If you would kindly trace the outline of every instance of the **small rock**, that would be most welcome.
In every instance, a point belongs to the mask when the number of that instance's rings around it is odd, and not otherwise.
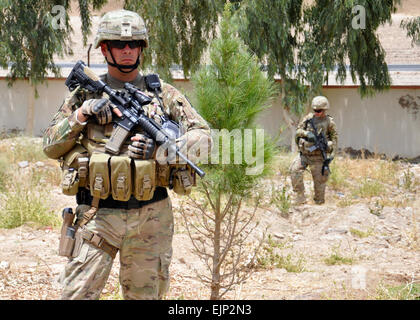
[[[5,270],[10,268],[10,266],[9,262],[5,261],[1,261],[0,264],[0,270]]]
[[[285,235],[280,233],[275,233],[272,235],[276,238],[280,239],[284,239],[285,237]]]
[[[320,237],[320,240],[325,240],[329,241],[340,240],[344,239],[344,237],[338,234],[331,234],[327,235],[324,235]]]
[[[348,230],[344,228],[328,228],[325,233],[327,234],[331,233],[335,233],[344,234],[348,233]]]
[[[34,164],[38,167],[43,167],[46,165],[41,161],[39,161]]]
[[[303,234],[302,230],[298,229],[296,229],[292,232],[295,234],[300,235],[298,234]]]
[[[293,235],[292,238],[293,241],[298,241],[302,239],[302,236],[300,235]]]
[[[29,166],[29,162],[27,161],[22,161],[18,163],[18,166],[21,168],[25,168]]]

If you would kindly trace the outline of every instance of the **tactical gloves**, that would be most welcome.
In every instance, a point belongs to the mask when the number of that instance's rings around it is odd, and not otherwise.
[[[91,99],[87,100],[82,104],[81,109],[82,114],[86,116],[95,116],[96,120],[99,124],[104,125],[112,121],[112,104],[106,97],[101,99]]]
[[[156,153],[156,159],[160,164],[171,163],[181,161],[176,155],[175,151],[177,146],[181,153],[194,163],[198,163],[200,160],[205,159],[208,155],[212,147],[213,143],[211,138],[204,131],[200,129],[196,129],[186,133],[180,137],[173,141],[169,141],[159,146]]]
[[[306,135],[306,138],[308,142],[312,142],[312,143],[316,142],[316,138],[313,132],[309,131],[308,131]]]
[[[128,156],[134,159],[148,160],[149,159],[153,158],[153,156],[155,149],[156,145],[154,141],[146,135],[137,133],[132,139],[132,143],[128,146],[129,152],[128,151]]]

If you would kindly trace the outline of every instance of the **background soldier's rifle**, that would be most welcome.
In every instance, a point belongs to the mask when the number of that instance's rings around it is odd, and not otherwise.
[[[312,117],[309,121],[309,122],[314,131],[315,141],[313,146],[307,149],[311,152],[312,152],[318,149],[320,150],[323,158],[322,173],[323,177],[324,176],[326,172],[330,173],[330,170],[329,165],[334,158],[335,157],[332,157],[328,158],[327,156],[328,142],[323,132],[322,131],[318,134],[314,123],[314,119]]]

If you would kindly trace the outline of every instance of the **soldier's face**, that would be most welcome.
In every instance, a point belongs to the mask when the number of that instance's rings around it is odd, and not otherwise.
[[[108,61],[112,61],[112,58],[108,48],[111,50],[117,64],[124,65],[131,65],[135,63],[138,57],[141,52],[142,47],[137,47],[131,48],[127,42],[121,50],[121,46],[117,47],[112,45],[112,43],[108,44],[108,47],[105,43],[101,43],[101,48],[102,54],[106,57]]]
[[[315,117],[321,118],[325,117],[325,110],[314,110],[314,113]]]

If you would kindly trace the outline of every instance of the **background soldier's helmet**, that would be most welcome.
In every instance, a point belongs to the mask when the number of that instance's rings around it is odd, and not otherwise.
[[[116,40],[125,41],[140,40],[144,42],[144,47],[148,47],[148,36],[144,20],[136,13],[128,10],[117,10],[106,13],[101,19],[99,23],[98,31],[95,38],[94,47],[98,48],[101,42],[105,40]]]
[[[329,102],[327,98],[323,96],[316,96],[312,101],[312,109],[315,110],[320,110],[318,109],[326,110],[330,108]]]

